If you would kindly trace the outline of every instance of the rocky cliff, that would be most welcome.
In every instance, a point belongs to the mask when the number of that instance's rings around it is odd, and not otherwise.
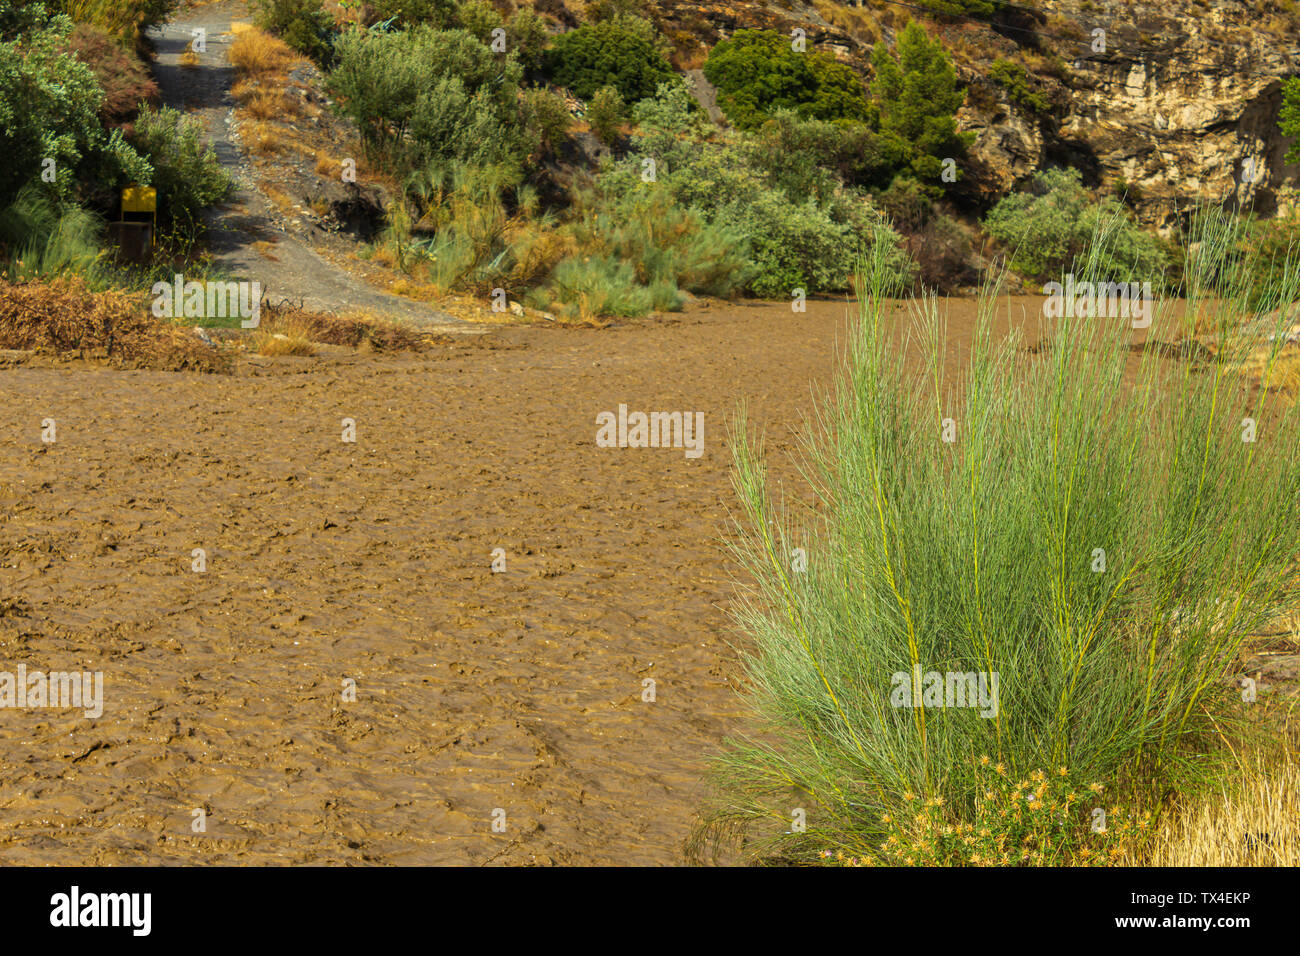
[[[1276,128],[1283,81],[1300,73],[1300,3],[1289,0],[1032,0],[1004,9],[991,20],[932,16],[912,3],[867,0],[850,4],[831,0],[705,3],[700,0],[648,0],[644,7],[674,45],[683,69],[698,66],[710,45],[740,28],[805,29],[810,45],[833,52],[870,78],[870,48],[879,38],[889,42],[913,15],[944,40],[970,93],[958,120],[976,134],[955,199],[973,211],[986,208],[1044,165],[1067,164],[1079,168],[1090,185],[1123,191],[1141,220],[1166,231],[1192,202],[1208,200],[1230,206],[1251,205],[1264,216],[1300,206],[1300,168],[1283,160],[1289,144]],[[1025,68],[1027,97],[990,78],[990,67],[1002,59]],[[539,10],[562,7],[581,18],[582,0],[541,0]]]

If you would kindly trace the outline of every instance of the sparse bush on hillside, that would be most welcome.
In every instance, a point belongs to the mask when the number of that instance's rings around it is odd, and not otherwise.
[[[993,0],[919,0],[920,4],[934,13],[942,15],[959,16],[969,16],[986,18],[992,16],[996,8]]]
[[[552,154],[556,154],[566,141],[573,121],[563,99],[549,90],[537,88],[525,91],[525,122],[533,140],[541,145]]]
[[[1033,112],[1046,112],[1050,105],[1048,98],[1033,86],[1029,76],[1023,65],[1004,58],[998,58],[989,67],[987,73],[988,78],[1005,89],[1011,101],[1023,109]]]
[[[1140,228],[1114,199],[1095,199],[1082,185],[1079,171],[1072,169],[1047,169],[1033,176],[1028,190],[1005,197],[990,211],[983,224],[988,233],[1008,248],[1010,268],[1034,279],[1055,278],[1075,260],[1085,258],[1101,222],[1109,223],[1106,270],[1109,281],[1161,281],[1169,261],[1158,239]]]
[[[704,67],[705,76],[719,91],[719,105],[733,125],[743,129],[755,129],[780,109],[792,110],[805,117],[827,120],[840,119],[866,121],[870,115],[869,103],[862,81],[852,70],[829,55],[815,50],[795,52],[789,37],[771,30],[737,30],[730,39],[719,42],[710,53]]]
[[[200,225],[203,210],[227,196],[232,184],[211,147],[205,143],[201,121],[194,117],[166,107],[157,110],[147,107],[139,114],[132,140],[154,167],[152,183],[158,192],[160,217],[164,223],[192,234]]]
[[[258,0],[258,13],[255,20],[258,27],[283,39],[290,47],[324,67],[328,67],[333,61],[333,46],[337,31],[332,17],[324,10],[322,0]]]
[[[1300,77],[1292,77],[1283,87],[1283,101],[1279,116],[1279,125],[1283,136],[1295,138],[1286,155],[1287,162],[1300,163]]]
[[[567,88],[580,98],[586,100],[602,87],[609,85],[616,87],[626,102],[632,103],[654,95],[659,84],[676,80],[676,76],[662,53],[644,32],[621,18],[583,26],[555,37],[547,54],[547,69],[556,84]]]

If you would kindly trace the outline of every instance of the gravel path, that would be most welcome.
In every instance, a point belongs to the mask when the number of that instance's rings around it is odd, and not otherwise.
[[[283,226],[273,204],[259,190],[233,128],[235,102],[229,92],[237,74],[227,57],[232,22],[252,19],[243,2],[226,2],[179,10],[172,21],[149,32],[157,53],[154,69],[166,105],[188,111],[204,123],[209,140],[220,161],[238,183],[233,197],[211,216],[210,246],[216,267],[236,277],[259,281],[269,302],[291,300],[318,311],[361,310],[426,328],[457,332],[480,331],[477,327],[424,304],[380,291],[317,254],[306,242]],[[206,32],[206,51],[198,55],[198,66],[181,66],[181,57],[199,27]],[[260,254],[253,243],[269,240],[275,242],[275,260]]]

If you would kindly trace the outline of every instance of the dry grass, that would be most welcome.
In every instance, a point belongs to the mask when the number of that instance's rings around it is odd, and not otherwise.
[[[283,152],[286,148],[278,131],[264,122],[259,121],[254,127],[249,138],[249,147],[255,154],[264,156],[274,155]]]
[[[446,336],[430,336],[410,327],[364,315],[339,315],[316,312],[284,305],[263,307],[260,332],[274,334],[278,333],[290,339],[298,339],[311,343],[369,349],[380,351],[423,351],[431,344],[447,341]],[[281,352],[280,354],[305,354],[301,353]]]
[[[244,75],[261,77],[284,74],[295,65],[306,61],[281,40],[248,24],[232,24],[232,32],[235,37],[228,50],[229,61]]]
[[[341,177],[343,166],[342,162],[322,152],[317,152],[315,170],[317,174],[323,177],[331,179],[337,179]]]
[[[1289,755],[1277,762],[1265,763],[1262,757],[1239,765],[1239,776],[1216,791],[1180,806],[1159,826],[1142,864],[1154,866],[1300,866],[1300,768]]]
[[[258,120],[270,120],[284,115],[293,109],[282,92],[259,89],[251,92],[243,104],[250,114]]]
[[[312,325],[295,314],[281,314],[272,327],[262,326],[252,336],[252,346],[257,353],[264,356],[310,356],[316,353],[310,337]]]
[[[191,40],[184,51],[179,58],[179,62],[182,67],[191,69],[198,67],[200,61],[198,56],[193,49],[193,41]]]
[[[106,358],[116,364],[168,370],[188,369],[209,372],[230,372],[234,366],[231,357],[165,321],[153,318],[144,297],[115,292],[92,293],[80,278],[42,282],[0,283],[0,349],[26,349],[62,355],[74,354],[86,358]]]

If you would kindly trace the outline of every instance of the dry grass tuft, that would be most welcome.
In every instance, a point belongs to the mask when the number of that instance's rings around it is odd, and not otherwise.
[[[231,27],[235,37],[228,50],[229,61],[243,74],[262,77],[268,75],[285,73],[296,64],[306,61],[280,39],[247,24],[236,24]]]

